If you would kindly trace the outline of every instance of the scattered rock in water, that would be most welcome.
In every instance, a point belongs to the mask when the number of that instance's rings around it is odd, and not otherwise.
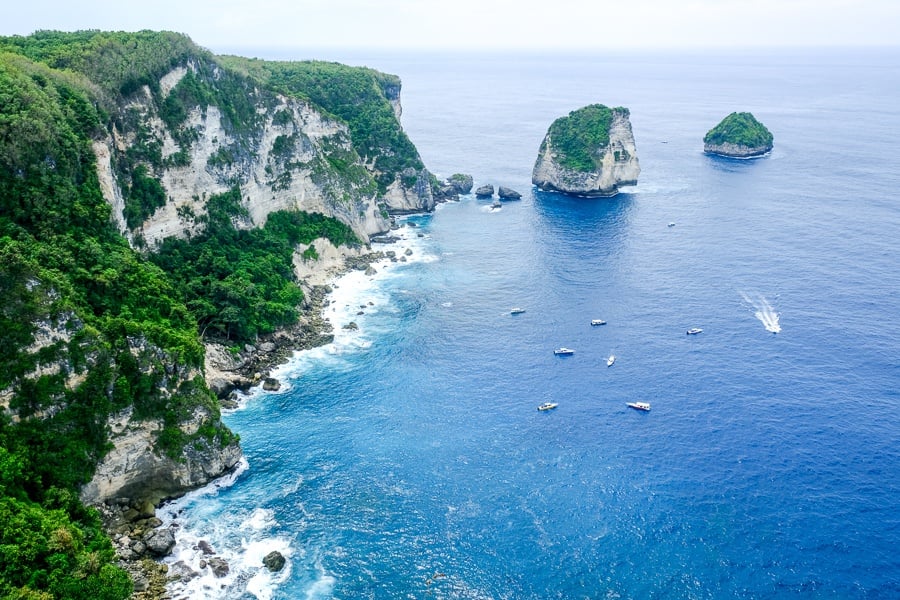
[[[370,264],[365,270],[365,275],[370,276],[377,274],[377,271]]]
[[[343,329],[348,330],[357,330],[359,329],[358,324],[352,321],[347,324],[343,326]]]
[[[425,236],[423,233],[419,233],[418,232],[417,237],[422,238],[426,237]]]
[[[498,194],[499,198],[506,200],[516,200],[521,199],[522,195],[518,192],[512,189],[503,186],[499,186],[498,190]]]
[[[281,571],[287,561],[279,551],[272,551],[263,558],[263,564],[272,572],[276,572]]]
[[[474,184],[473,177],[470,175],[457,173],[452,175],[447,179],[447,183],[459,194],[466,194],[470,193]]]
[[[401,256],[399,259],[400,262],[407,262],[407,260],[405,256]]]
[[[197,545],[197,549],[201,551],[205,555],[209,556],[215,554],[215,552],[211,546],[208,542],[204,540],[200,540]]]
[[[493,196],[494,192],[494,187],[490,184],[486,184],[488,185],[483,185],[477,188],[475,193],[477,198],[482,198],[489,197]]]
[[[407,256],[411,256],[413,253],[412,249],[406,249],[405,253],[403,253]]]
[[[208,561],[208,566],[216,577],[220,578],[226,576],[230,570],[228,563],[223,559],[219,557],[211,557]]]
[[[265,391],[275,391],[279,390],[281,385],[279,381],[275,378],[267,377],[264,381],[262,387]]]

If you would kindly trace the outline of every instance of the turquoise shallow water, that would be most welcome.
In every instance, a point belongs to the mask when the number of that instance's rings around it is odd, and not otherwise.
[[[471,172],[478,183],[508,184],[525,195],[496,212],[472,197],[417,218],[401,248],[413,248],[413,261],[339,283],[330,316],[336,325],[355,319],[361,331],[340,334],[334,345],[303,354],[279,374],[291,388],[275,394],[256,394],[225,420],[240,434],[249,464],[231,486],[187,498],[171,507],[182,529],[178,560],[196,560],[190,544],[204,538],[233,565],[229,578],[198,577],[175,594],[223,598],[892,598],[900,596],[900,418],[900,343],[898,165],[900,58],[895,52],[706,56],[334,56],[402,76],[405,127],[436,173]],[[529,173],[542,135],[553,118],[592,101],[629,107],[643,173],[638,186],[610,200],[581,200],[531,190]],[[776,135],[773,154],[756,162],[716,159],[702,155],[702,134],[732,110],[751,110]],[[290,556],[287,571],[274,577],[260,571],[259,558],[273,548]],[[652,402],[649,414],[624,407],[635,400]],[[559,345],[576,349],[573,357],[554,357]],[[560,403],[553,412],[535,410],[544,400]],[[685,336],[688,327],[703,327],[702,335]]]

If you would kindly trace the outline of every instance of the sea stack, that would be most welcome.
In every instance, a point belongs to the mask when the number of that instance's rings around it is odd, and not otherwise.
[[[636,185],[640,170],[628,109],[623,107],[610,108],[600,104],[593,104],[571,112],[566,116],[556,119],[551,125],[540,147],[539,154],[533,169],[532,183],[542,190],[559,192],[586,197],[603,197],[617,194],[621,185]]]
[[[733,112],[707,133],[704,138],[704,152],[711,154],[734,158],[753,158],[765,155],[771,151],[773,146],[773,134],[749,112]]]

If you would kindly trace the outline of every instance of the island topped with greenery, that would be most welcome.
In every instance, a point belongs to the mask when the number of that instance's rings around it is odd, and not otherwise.
[[[630,111],[623,107],[610,108],[601,104],[592,104],[571,112],[566,116],[556,119],[550,126],[539,151],[539,155],[534,167],[532,182],[542,189],[586,196],[610,196],[618,192],[618,185],[635,184],[640,171],[629,119]]]
[[[704,151],[708,153],[730,157],[743,158],[757,157],[770,152],[773,146],[773,134],[749,112],[733,112],[707,133],[704,138]]]

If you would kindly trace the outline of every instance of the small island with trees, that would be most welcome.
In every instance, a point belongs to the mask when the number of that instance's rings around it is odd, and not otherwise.
[[[616,194],[620,185],[635,185],[640,171],[629,116],[629,109],[622,107],[610,108],[601,104],[593,104],[581,108],[555,120],[551,125],[541,145],[533,171],[532,183],[543,191],[554,191],[588,197],[611,196]]]
[[[749,112],[733,112],[707,133],[704,138],[704,153],[734,158],[753,158],[765,155],[771,151],[773,146],[773,134]]]

